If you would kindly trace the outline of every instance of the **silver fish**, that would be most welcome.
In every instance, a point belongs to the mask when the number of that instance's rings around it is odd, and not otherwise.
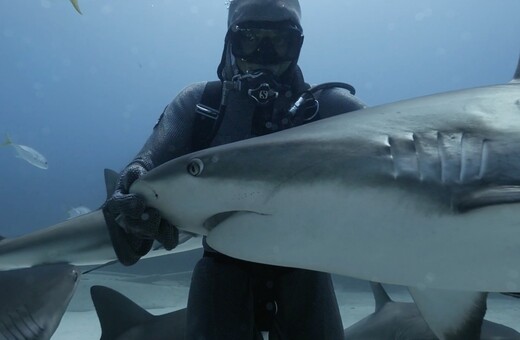
[[[34,149],[28,146],[17,144],[12,141],[9,136],[6,136],[6,140],[0,146],[12,146],[15,150],[17,154],[17,157],[22,159],[34,166],[43,169],[48,169],[48,163],[46,158],[40,153]]]

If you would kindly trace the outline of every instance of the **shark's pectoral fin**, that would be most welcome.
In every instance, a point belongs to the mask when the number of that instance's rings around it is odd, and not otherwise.
[[[447,339],[480,339],[481,330],[486,310],[487,293],[464,291],[436,290],[437,289],[422,289],[409,287],[410,293],[423,317],[431,329],[440,340]]]
[[[518,203],[520,203],[520,186],[514,185],[510,185],[508,186],[494,186],[476,190],[456,195],[454,197],[452,202],[455,209],[460,212],[466,212],[470,210],[492,205]]]

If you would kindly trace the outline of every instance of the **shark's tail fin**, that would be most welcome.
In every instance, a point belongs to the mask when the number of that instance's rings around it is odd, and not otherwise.
[[[134,326],[145,323],[154,318],[154,316],[120,293],[107,287],[101,286],[92,286],[90,292],[98,316],[102,331],[101,340],[116,339]]]
[[[1,146],[7,146],[12,144],[12,141],[9,135],[7,133],[5,136],[5,139],[3,143],[1,144],[0,145]]]
[[[376,306],[375,310],[376,312],[380,310],[385,304],[393,300],[391,300],[391,299],[383,287],[381,283],[374,282],[370,282],[371,287],[375,300]]]

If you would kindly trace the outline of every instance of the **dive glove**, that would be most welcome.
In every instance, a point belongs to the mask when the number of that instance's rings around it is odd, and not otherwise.
[[[145,255],[151,248],[154,240],[160,242],[166,250],[170,250],[176,247],[178,243],[179,235],[178,229],[166,220],[161,218],[159,211],[153,208],[147,208],[142,198],[135,194],[129,193],[129,189],[133,182],[148,172],[140,163],[131,163],[121,173],[114,192],[105,203],[103,207],[103,212],[107,223],[114,248],[119,259],[124,264],[129,265],[135,263],[140,257]]]

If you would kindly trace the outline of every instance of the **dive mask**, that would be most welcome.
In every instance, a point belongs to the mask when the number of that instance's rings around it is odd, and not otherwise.
[[[228,38],[231,44],[231,49],[232,53],[235,57],[251,63],[262,64],[275,64],[280,62],[297,60],[303,43],[303,34],[296,26],[288,22],[276,23],[251,22],[233,26],[228,34]]]

